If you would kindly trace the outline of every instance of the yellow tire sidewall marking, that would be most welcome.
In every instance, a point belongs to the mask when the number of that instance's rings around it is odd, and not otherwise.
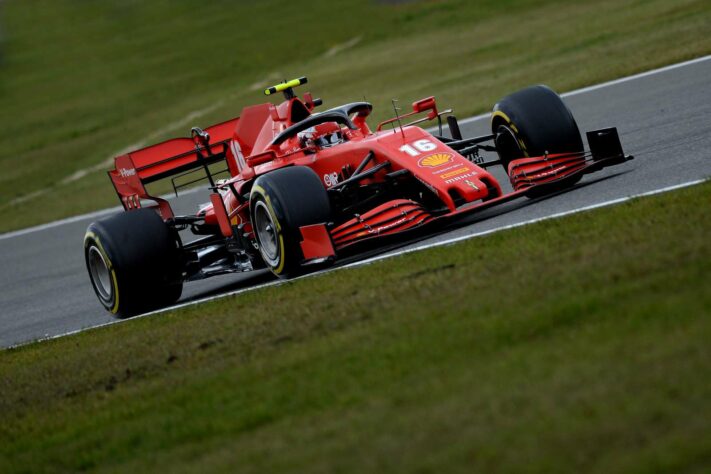
[[[87,241],[91,239],[95,242],[104,259],[108,266],[111,277],[115,297],[114,306],[110,309],[111,313],[115,314],[118,312],[119,304],[119,294],[117,280],[115,270],[112,263],[98,237],[95,233],[91,232],[87,232],[84,239],[85,247],[87,246]]]
[[[284,251],[285,249],[283,237],[281,229],[281,225],[273,208],[270,198],[264,189],[258,185],[254,185],[252,189],[252,193],[256,193],[262,197],[267,206],[267,208],[271,215],[273,221],[277,228],[278,242],[279,240],[280,257],[278,266],[273,269],[274,273],[281,274],[284,268],[285,262],[285,255]]]
[[[503,112],[499,110],[492,113],[491,121],[493,124],[494,118],[498,117],[504,120],[507,124],[514,132],[517,136],[515,137],[517,140],[521,149],[526,157],[530,156],[527,151],[525,143],[522,140],[518,135],[519,131],[515,124],[511,120],[508,115]]]

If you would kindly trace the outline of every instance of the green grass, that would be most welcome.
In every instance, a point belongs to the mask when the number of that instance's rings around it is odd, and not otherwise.
[[[132,471],[207,472],[601,472],[708,472],[711,467],[711,383],[711,239],[711,182],[691,188],[516,229],[446,247],[397,257],[372,265],[330,273],[65,338],[0,352],[0,472]]]
[[[460,116],[484,111],[505,94],[531,83],[546,83],[562,91],[711,53],[711,40],[708,34],[711,10],[705,0],[610,0],[593,2],[542,0],[442,0],[399,3],[358,1],[334,3],[326,0],[309,1],[309,6],[284,0],[199,2],[186,0],[78,2],[69,0],[5,0],[0,7],[2,34],[0,72],[0,129],[4,130],[0,155],[0,211],[3,215],[0,232],[118,204],[105,174],[111,158],[123,150],[142,146],[173,136],[184,136],[192,125],[206,125],[238,115],[242,106],[264,100],[259,88],[277,80],[305,74],[311,78],[309,88],[329,106],[366,97],[375,104],[374,121],[390,115],[390,98],[399,98],[402,103],[435,94],[442,108],[452,106]],[[330,56],[328,52],[356,38],[357,43]]]

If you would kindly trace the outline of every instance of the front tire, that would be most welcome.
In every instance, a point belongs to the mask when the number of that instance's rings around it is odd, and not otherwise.
[[[583,152],[584,148],[578,126],[571,112],[557,93],[543,84],[526,88],[505,97],[495,105],[492,114],[492,132],[495,136],[497,152],[507,173],[510,161],[519,158],[541,156],[547,154]]]
[[[300,227],[308,225],[327,223],[331,216],[330,203],[327,192],[316,173],[308,167],[293,166],[276,170],[257,178],[250,194],[250,209],[252,225],[262,258],[274,274],[282,278],[292,277],[303,273],[303,255],[300,244],[301,240]]]
[[[94,290],[101,304],[111,313],[123,318],[171,304],[178,300],[182,292],[182,263],[180,239],[176,232],[165,224],[160,216],[153,209],[139,209],[122,213],[96,221],[88,227],[84,241],[84,252],[87,269]]]

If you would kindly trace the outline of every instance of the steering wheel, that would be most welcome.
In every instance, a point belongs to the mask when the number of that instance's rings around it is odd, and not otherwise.
[[[340,125],[344,125],[353,131],[359,128],[351,121],[350,116],[357,113],[361,118],[369,115],[372,110],[372,104],[365,102],[354,102],[335,108],[320,113],[314,114],[299,122],[287,128],[274,138],[269,146],[277,146],[290,138],[307,129],[326,122],[335,122]]]

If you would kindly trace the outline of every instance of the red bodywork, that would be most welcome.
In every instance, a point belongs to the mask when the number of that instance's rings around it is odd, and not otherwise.
[[[301,228],[303,253],[306,260],[335,256],[336,252],[357,242],[419,227],[442,218],[472,211],[520,196],[531,186],[557,181],[600,165],[582,153],[523,158],[510,162],[508,171],[514,191],[504,196],[498,182],[489,172],[461,155],[435,136],[416,126],[398,126],[382,131],[382,124],[372,131],[365,121],[367,113],[352,116],[353,129],[332,123],[319,124],[312,133],[317,137],[340,131],[345,141],[334,146],[321,148],[313,145],[305,145],[300,137],[295,135],[276,145],[272,142],[283,131],[311,115],[315,105],[310,94],[305,94],[303,100],[295,97],[275,106],[269,103],[244,108],[240,117],[207,128],[209,142],[200,139],[178,138],[120,156],[115,159],[115,168],[109,175],[126,210],[141,207],[141,200],[154,200],[164,220],[174,217],[168,201],[148,195],[144,184],[203,166],[217,160],[226,160],[231,177],[225,182],[220,182],[211,197],[211,202],[197,214],[225,237],[232,237],[234,225],[245,224],[246,236],[252,238],[247,195],[256,177],[285,166],[308,166],[316,172],[326,189],[336,186],[351,175],[369,153],[374,154],[365,170],[383,165],[380,170],[360,181],[361,186],[382,181],[402,170],[420,183],[425,191],[434,194],[442,205],[436,214],[411,199],[396,199],[376,205],[368,211],[327,227],[326,223]],[[430,97],[414,103],[412,114],[425,113],[430,120],[438,116],[435,99]]]

